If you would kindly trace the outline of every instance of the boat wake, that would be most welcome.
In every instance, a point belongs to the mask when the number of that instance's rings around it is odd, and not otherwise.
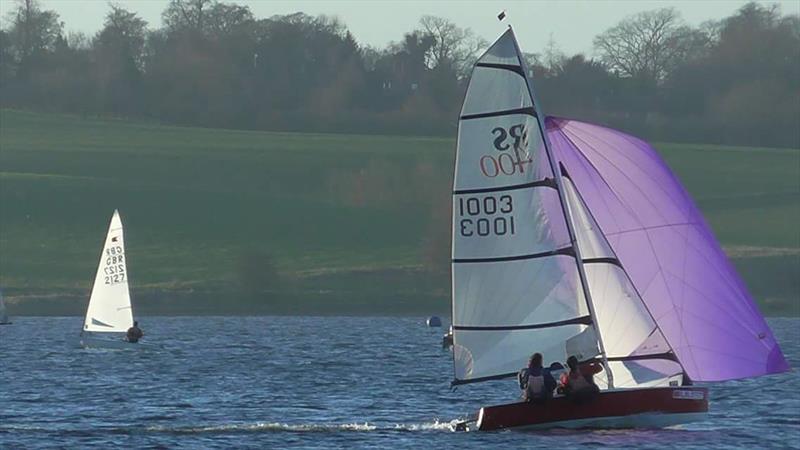
[[[455,431],[455,427],[459,420],[437,421],[432,422],[392,424],[350,423],[339,424],[321,423],[293,424],[274,422],[266,422],[212,425],[207,426],[183,427],[156,426],[148,427],[146,431],[178,434],[229,433],[282,432],[309,433],[369,432],[404,432],[427,431],[444,431],[448,432]]]
[[[380,432],[384,433],[403,432],[448,432],[455,431],[456,424],[461,420],[443,421],[436,421],[431,422],[387,424],[355,423],[314,423],[296,424],[273,422],[238,423],[192,426],[173,426],[157,425],[144,427],[140,426],[99,426],[86,429],[63,428],[50,426],[46,427],[31,425],[20,426],[16,425],[0,425],[0,434],[6,432],[57,433],[63,435],[76,435],[123,434],[131,435],[140,434],[169,434],[182,435],[205,434],[260,433],[337,433],[360,432]]]

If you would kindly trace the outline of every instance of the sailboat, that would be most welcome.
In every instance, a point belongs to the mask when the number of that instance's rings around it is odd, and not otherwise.
[[[11,322],[10,322],[7,314],[6,307],[5,303],[3,299],[2,291],[0,291],[0,325],[9,325],[13,323]]]
[[[133,324],[133,316],[130,296],[128,275],[124,244],[123,227],[119,212],[115,210],[111,219],[99,263],[87,310],[81,335],[81,345],[85,347],[121,347],[129,344],[124,339],[124,334]]]
[[[484,430],[565,427],[664,427],[702,419],[708,413],[709,387],[694,384],[773,374],[790,369],[773,334],[691,198],[654,149],[644,141],[612,129],[574,120],[544,116],[513,31],[510,27],[475,63],[460,115],[453,191],[452,260],[453,386],[515,377],[534,351],[542,354],[546,365],[575,356],[583,363],[597,363],[604,369],[593,377],[601,392],[582,405],[558,395],[542,404],[518,402],[481,408],[474,418],[461,424],[462,428]]]

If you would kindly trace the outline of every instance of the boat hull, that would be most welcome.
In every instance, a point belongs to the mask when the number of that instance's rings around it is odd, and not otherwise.
[[[481,408],[476,425],[479,431],[489,431],[510,428],[525,430],[553,428],[660,428],[704,419],[708,410],[708,389],[701,387],[656,387],[650,388],[623,389],[604,391],[588,401],[578,404],[565,397],[556,397],[543,404],[534,404],[523,402]]]
[[[96,334],[83,334],[80,338],[80,343],[81,347],[91,349],[125,349],[148,348],[154,348],[153,344],[148,344],[140,342],[134,343],[128,342],[124,337],[118,334],[114,334],[107,336],[100,336]]]

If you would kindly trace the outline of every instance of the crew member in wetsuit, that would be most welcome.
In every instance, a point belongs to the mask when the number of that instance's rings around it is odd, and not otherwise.
[[[138,321],[134,321],[133,326],[128,329],[126,334],[126,338],[128,342],[133,343],[137,343],[143,336],[143,332],[138,326]]]
[[[531,357],[529,361],[528,367],[521,370],[518,375],[518,379],[520,387],[523,391],[523,400],[530,402],[538,402],[543,401],[552,397],[552,393],[556,386],[556,382],[549,370],[542,367],[542,355],[539,353],[534,353]]]
[[[595,383],[593,378],[594,374],[598,373],[602,370],[602,366],[598,363],[594,362],[587,363],[579,366],[577,357],[571,355],[567,360],[567,364],[569,368],[569,372],[561,375],[559,391],[569,397],[574,401],[579,403],[589,399],[599,392],[599,388]]]

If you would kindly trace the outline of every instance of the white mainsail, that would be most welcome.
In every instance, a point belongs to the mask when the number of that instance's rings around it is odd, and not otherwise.
[[[546,361],[564,361],[568,353],[590,358],[601,354],[575,259],[575,249],[571,242],[553,173],[547,159],[542,157],[545,147],[539,121],[513,34],[509,28],[476,63],[467,91],[460,118],[454,183],[452,263],[455,384],[511,376],[524,365],[533,351],[542,353]]]
[[[133,325],[133,320],[128,281],[122,224],[118,211],[115,210],[110,222],[109,228],[101,256],[86,315],[83,330],[93,332],[124,332]]]

